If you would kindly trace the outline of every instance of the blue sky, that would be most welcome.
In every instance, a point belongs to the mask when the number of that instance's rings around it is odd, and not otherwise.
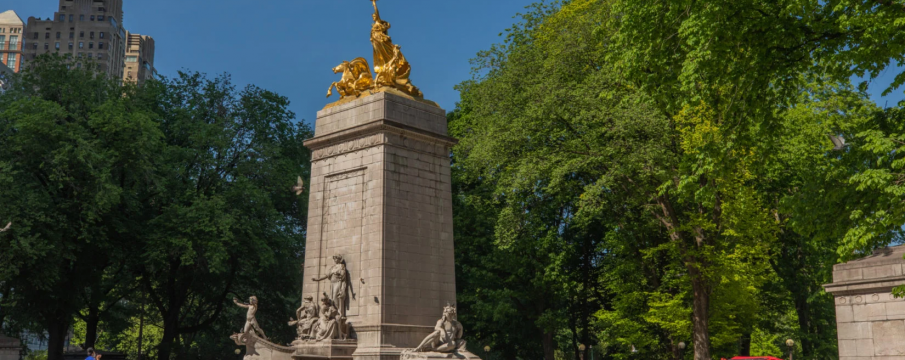
[[[124,25],[128,31],[153,36],[156,42],[155,65],[161,75],[174,76],[181,68],[212,74],[230,72],[236,85],[254,84],[288,97],[298,118],[313,123],[318,109],[338,99],[338,94],[328,100],[326,94],[328,85],[340,78],[330,70],[343,61],[362,56],[372,62],[372,48],[369,40],[373,5],[367,0],[124,0]],[[499,35],[516,20],[512,18],[534,0],[379,0],[378,4],[383,18],[392,24],[391,35],[413,66],[412,80],[428,97],[450,111],[459,97],[453,86],[470,77],[470,60],[477,52],[503,40]],[[58,6],[58,0],[0,0],[0,10],[13,9],[26,21],[29,16],[52,17]]]
[[[174,76],[181,68],[213,75],[229,71],[237,85],[254,84],[288,97],[298,118],[312,123],[319,109],[338,98],[325,99],[327,86],[340,77],[329,70],[344,60],[363,57],[371,61],[372,53],[369,37],[372,8],[369,0],[124,0],[125,26],[131,32],[154,36],[156,43],[155,65],[161,75]],[[453,86],[471,77],[469,60],[481,51],[503,40],[499,35],[515,21],[514,16],[536,0],[380,0],[381,16],[392,24],[390,34],[395,42],[403,46],[404,53],[413,66],[412,80],[428,97],[450,111],[459,97]],[[0,0],[0,11],[13,8],[25,21],[30,16],[51,17],[58,7],[58,0]],[[887,70],[880,79],[874,80],[870,89],[876,102],[893,106],[904,98],[902,89],[884,98],[879,95],[898,70]]]

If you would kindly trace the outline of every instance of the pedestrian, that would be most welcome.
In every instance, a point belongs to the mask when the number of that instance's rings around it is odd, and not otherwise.
[[[101,360],[102,355],[96,353],[95,349],[93,348],[89,348],[87,349],[87,353],[88,357],[84,360]]]

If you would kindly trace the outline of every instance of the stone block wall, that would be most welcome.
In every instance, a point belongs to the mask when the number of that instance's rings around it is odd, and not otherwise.
[[[892,294],[892,288],[905,284],[905,276],[903,276],[905,245],[879,250],[865,258],[834,266],[833,283],[825,285],[826,291],[835,295],[835,303],[840,360],[905,360],[905,299],[895,298]]]

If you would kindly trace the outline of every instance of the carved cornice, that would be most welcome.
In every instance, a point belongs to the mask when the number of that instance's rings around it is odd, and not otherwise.
[[[380,145],[389,145],[438,156],[448,156],[448,149],[457,143],[457,139],[427,132],[387,120],[379,120],[340,132],[312,139],[305,142],[306,146],[312,149],[312,160],[315,161]]]

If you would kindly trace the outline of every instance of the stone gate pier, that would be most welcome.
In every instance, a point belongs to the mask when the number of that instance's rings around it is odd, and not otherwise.
[[[892,294],[892,288],[905,284],[905,245],[877,250],[870,256],[834,266],[833,283],[824,285],[827,292],[834,295],[840,360],[905,360],[905,299],[895,298]]]

